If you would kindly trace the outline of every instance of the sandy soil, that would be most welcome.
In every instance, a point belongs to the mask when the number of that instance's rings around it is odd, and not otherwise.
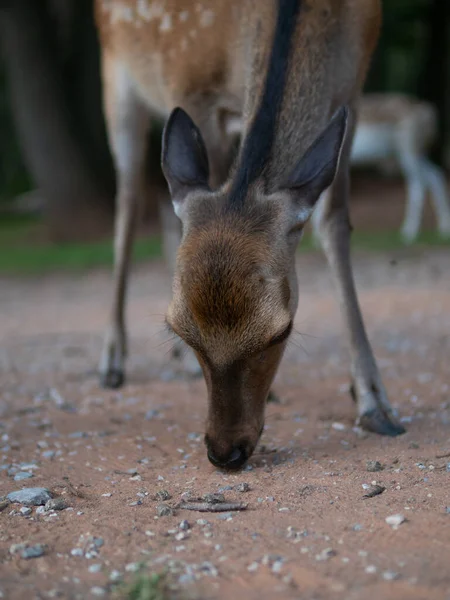
[[[146,573],[168,571],[168,581],[178,588],[178,598],[249,599],[360,600],[375,597],[385,600],[450,599],[450,466],[450,409],[449,366],[450,344],[450,289],[448,248],[430,251],[404,250],[378,256],[359,254],[355,257],[355,272],[367,325],[390,396],[409,432],[392,440],[360,433],[353,428],[354,410],[347,391],[348,363],[334,293],[323,258],[318,253],[299,258],[300,305],[294,334],[274,386],[282,402],[268,406],[266,427],[259,449],[244,471],[231,475],[218,472],[207,461],[202,436],[206,405],[204,383],[199,380],[171,380],[167,370],[168,350],[161,324],[171,285],[159,262],[139,267],[132,278],[129,308],[130,350],[128,385],[120,391],[99,390],[95,373],[106,315],[110,285],[109,271],[98,271],[74,276],[58,275],[27,279],[0,278],[0,497],[23,487],[43,486],[68,503],[66,510],[20,514],[21,504],[11,504],[0,512],[0,597],[15,600],[27,599],[115,597],[110,573],[117,571],[129,582],[141,562]],[[172,497],[165,502],[173,507],[188,490],[195,496],[222,490],[227,500],[248,502],[248,511],[222,515],[178,511],[172,516],[157,516],[157,493],[166,490]],[[45,544],[45,556],[27,560],[10,550],[16,543]],[[373,482],[387,488],[380,496],[363,499]],[[384,520],[395,513],[407,519],[395,529]],[[383,470],[368,473],[366,461],[380,461]],[[32,472],[33,478],[14,482],[17,471]],[[239,483],[248,483],[249,492],[235,490]],[[191,526],[186,532],[178,526],[186,518]]]

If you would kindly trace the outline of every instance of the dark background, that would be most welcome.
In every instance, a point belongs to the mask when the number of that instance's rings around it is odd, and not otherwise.
[[[105,223],[105,229],[110,228],[114,202],[114,174],[107,144],[102,113],[98,43],[93,18],[92,0],[0,0],[0,43],[2,58],[0,65],[0,221],[21,207],[37,207],[54,239],[63,240],[79,236],[80,228],[75,226],[76,220],[84,218],[84,223]],[[366,85],[366,91],[397,91],[410,93],[433,102],[438,108],[440,121],[439,138],[432,151],[433,159],[446,168],[450,165],[450,0],[385,0],[383,30]],[[160,128],[154,128],[149,156],[149,173],[160,179],[159,166]],[[148,201],[147,219],[157,218],[153,201]],[[88,235],[88,227],[83,226],[83,234]]]

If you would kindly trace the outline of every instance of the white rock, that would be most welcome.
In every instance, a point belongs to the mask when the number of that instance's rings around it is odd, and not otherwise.
[[[394,528],[398,528],[400,525],[406,521],[406,519],[403,515],[399,514],[395,514],[389,516],[385,518],[386,523]]]

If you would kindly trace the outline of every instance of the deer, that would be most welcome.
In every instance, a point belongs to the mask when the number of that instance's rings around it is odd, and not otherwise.
[[[139,190],[142,183],[146,134],[152,118],[164,118],[161,164],[169,189],[174,214],[181,222],[180,240],[175,257],[172,297],[165,318],[166,328],[191,349],[202,370],[207,390],[207,411],[204,440],[209,461],[218,469],[239,470],[253,453],[264,428],[266,401],[292,329],[299,301],[296,249],[320,196],[324,197],[319,228],[322,244],[335,281],[349,347],[352,395],[357,407],[357,423],[362,429],[393,437],[405,431],[389,401],[367,335],[355,287],[350,254],[350,225],[348,209],[349,159],[359,97],[381,24],[379,0],[212,0],[206,2],[187,0],[96,0],[96,18],[100,33],[105,115],[118,183],[115,240],[115,275],[111,318],[100,364],[101,384],[111,388],[123,384],[126,334],[124,312],[131,248],[139,207]]]
[[[427,154],[437,137],[438,114],[434,105],[426,101],[400,93],[373,93],[363,95],[360,99],[358,109],[358,122],[355,133],[349,162],[354,166],[373,165],[382,169],[393,166],[399,168],[405,180],[407,189],[405,214],[400,231],[401,240],[407,245],[416,241],[420,231],[426,193],[429,191],[436,219],[438,232],[442,238],[450,238],[450,205],[445,175],[440,167],[430,160]],[[319,210],[312,217],[314,240],[319,243],[318,223],[320,219]]]

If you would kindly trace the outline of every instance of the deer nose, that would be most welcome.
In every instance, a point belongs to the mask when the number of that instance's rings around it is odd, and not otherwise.
[[[230,453],[217,455],[211,448],[208,448],[207,456],[210,462],[215,466],[222,469],[231,470],[238,470],[244,465],[248,458],[248,454],[244,447],[240,445],[231,449]]]

